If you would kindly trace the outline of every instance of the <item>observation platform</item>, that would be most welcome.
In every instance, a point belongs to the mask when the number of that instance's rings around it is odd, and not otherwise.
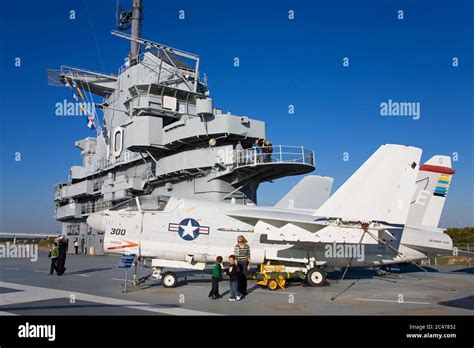
[[[240,185],[244,185],[251,180],[260,182],[271,181],[282,177],[306,174],[315,170],[315,162],[314,151],[305,148],[301,146],[290,146],[276,145],[269,148],[264,147],[258,148],[244,149],[243,151],[233,150],[233,165],[229,166],[225,172],[217,177],[229,181],[233,186]]]

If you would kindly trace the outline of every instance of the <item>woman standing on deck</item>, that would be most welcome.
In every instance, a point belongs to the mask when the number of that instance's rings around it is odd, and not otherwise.
[[[239,290],[242,295],[245,296],[247,295],[247,275],[250,268],[250,248],[246,239],[243,235],[237,236],[237,243],[234,249],[234,254],[240,264],[243,266],[243,270],[241,278],[239,282]]]

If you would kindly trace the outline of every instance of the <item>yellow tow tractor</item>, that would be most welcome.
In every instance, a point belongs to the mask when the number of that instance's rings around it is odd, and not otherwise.
[[[302,271],[290,272],[285,272],[285,265],[260,264],[259,272],[249,275],[247,279],[257,280],[257,284],[263,287],[266,287],[271,290],[275,290],[278,288],[284,289],[288,279],[305,279],[305,275]]]

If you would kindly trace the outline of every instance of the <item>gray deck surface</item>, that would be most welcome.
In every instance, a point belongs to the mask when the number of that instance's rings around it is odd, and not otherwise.
[[[210,287],[210,269],[204,274],[198,272],[177,270],[181,280],[177,288],[164,289],[157,280],[149,280],[138,288],[129,288],[129,292],[122,293],[125,270],[117,268],[119,260],[118,256],[102,256],[68,255],[66,262],[67,271],[62,277],[48,275],[49,263],[46,252],[40,252],[37,262],[32,262],[28,259],[2,259],[0,263],[0,315],[210,315],[214,314],[243,315],[460,315],[474,315],[474,268],[448,266],[430,267],[424,272],[413,266],[405,273],[396,273],[382,277],[376,276],[374,270],[350,269],[344,281],[338,282],[342,273],[336,272],[328,274],[329,285],[319,288],[303,287],[300,282],[290,283],[285,290],[272,291],[260,288],[254,281],[249,281],[249,294],[242,302],[227,302],[229,285],[227,281],[220,282],[220,289],[225,298],[214,301],[207,298]],[[146,275],[151,270],[139,267],[139,275]],[[128,278],[132,277],[133,270],[129,270]],[[331,301],[336,294],[336,299]]]

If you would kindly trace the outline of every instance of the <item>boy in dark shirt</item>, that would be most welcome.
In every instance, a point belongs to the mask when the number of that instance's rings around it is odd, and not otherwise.
[[[221,266],[223,259],[220,255],[216,258],[216,262],[213,269],[212,276],[211,281],[212,279],[212,286],[211,290],[209,294],[209,298],[213,299],[217,299],[222,297],[219,293],[219,281],[222,280],[222,276],[221,272],[222,268]]]
[[[242,265],[238,263],[238,261],[234,255],[229,255],[229,266],[226,270],[226,274],[230,277],[230,296],[229,301],[231,302],[236,301],[240,301],[242,297],[241,293],[238,289],[239,280],[243,269]]]

